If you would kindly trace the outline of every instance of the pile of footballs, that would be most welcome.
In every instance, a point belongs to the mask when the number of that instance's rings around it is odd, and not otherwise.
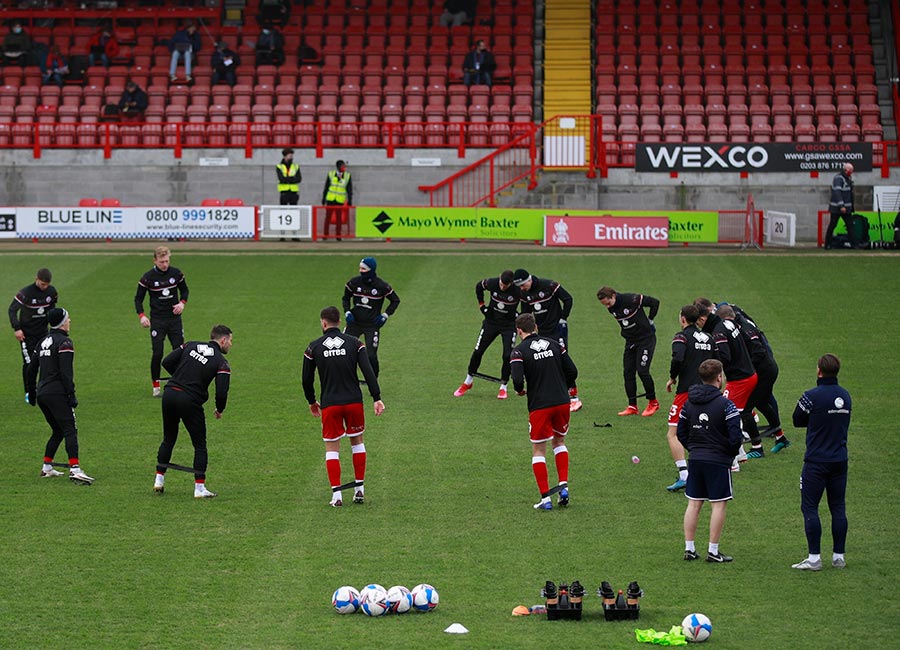
[[[413,610],[419,612],[430,612],[438,605],[439,597],[437,590],[429,584],[418,584],[411,590],[399,585],[387,589],[373,582],[358,590],[351,586],[342,586],[334,591],[332,601],[333,608],[340,614],[352,614],[360,610],[368,616],[376,617],[391,613],[402,614]]]

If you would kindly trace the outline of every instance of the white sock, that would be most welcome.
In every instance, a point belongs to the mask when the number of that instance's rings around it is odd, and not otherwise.
[[[500,386],[500,389],[503,390],[507,390],[507,385],[506,383],[502,383]]]
[[[467,374],[463,384],[471,386],[473,384],[474,380],[473,376],[468,374]]]
[[[155,484],[160,486],[164,484],[165,478],[166,477],[162,474],[157,473],[155,477]]]
[[[808,557],[809,562],[813,563],[820,562],[821,558],[820,554],[814,554],[810,553]]]
[[[203,482],[199,482],[201,483],[195,483],[195,492],[202,492],[205,488],[205,483]]]
[[[708,545],[708,552],[714,555],[718,555],[718,550],[719,544],[710,542]]]
[[[675,462],[678,473],[679,480],[686,481],[688,476],[687,465],[686,461],[677,461]]]
[[[693,540],[686,540],[685,543],[685,550],[688,551],[695,552],[695,544]]]
[[[47,472],[48,472],[53,469],[52,465],[48,463],[43,463],[42,470],[42,471]]]
[[[840,560],[844,560],[844,554],[842,553],[833,553],[833,561]]]
[[[336,491],[332,493],[331,503],[332,502],[333,503],[339,500],[343,501],[342,500],[342,492],[340,491]]]

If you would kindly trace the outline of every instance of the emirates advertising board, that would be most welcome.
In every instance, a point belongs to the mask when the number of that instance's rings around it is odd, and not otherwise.
[[[664,216],[620,217],[605,214],[592,216],[547,215],[544,221],[544,246],[561,247],[573,246],[582,247],[625,248],[666,248],[669,242],[669,218]]]
[[[831,143],[774,143],[640,144],[636,147],[635,170],[639,172],[726,172],[781,173],[802,172],[839,173],[845,163],[852,163],[856,172],[872,172],[872,143],[857,143],[835,142]]]
[[[540,241],[544,239],[546,209],[524,208],[479,208],[356,206],[356,236],[361,238],[422,239],[498,239],[528,241]],[[668,243],[718,242],[718,213],[714,211],[678,211],[658,209],[650,211],[611,210],[599,213],[595,210],[568,210],[565,216],[595,218],[599,216],[623,220],[632,225],[650,217],[667,219],[667,241],[652,240],[654,246],[664,246]],[[589,245],[598,245],[591,238]]]

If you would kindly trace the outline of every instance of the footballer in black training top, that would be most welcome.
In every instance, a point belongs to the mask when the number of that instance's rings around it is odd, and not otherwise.
[[[359,266],[360,275],[350,279],[346,284],[342,300],[346,321],[345,333],[365,340],[368,358],[376,376],[380,370],[377,354],[380,340],[380,329],[387,321],[389,316],[393,315],[400,303],[400,299],[389,283],[376,275],[377,264],[374,257],[366,257],[361,260]],[[382,313],[382,309],[385,299],[390,304]]]
[[[35,282],[18,291],[8,308],[9,319],[16,338],[20,345],[23,360],[22,373],[23,384],[27,393],[27,369],[38,341],[46,335],[48,330],[47,313],[55,307],[58,300],[57,290],[50,284],[52,277],[50,269],[42,268],[37,271]]]
[[[552,510],[546,463],[546,443],[552,441],[558,480],[559,506],[567,506],[569,502],[568,481],[569,456],[565,441],[570,420],[569,391],[577,377],[577,368],[567,354],[565,348],[552,338],[539,336],[533,314],[525,313],[516,318],[516,329],[522,341],[513,351],[511,357],[511,374],[515,390],[520,395],[525,394],[526,384],[529,415],[529,433],[532,446],[532,468],[542,499],[533,507],[542,510]]]
[[[155,249],[154,258],[154,267],[143,275],[139,281],[134,302],[142,327],[151,328],[152,353],[150,366],[153,397],[160,397],[161,362],[164,350],[164,341],[167,336],[173,349],[178,348],[184,341],[183,325],[181,315],[188,299],[189,292],[184,275],[179,269],[170,265],[170,250],[164,246],[160,246]],[[145,315],[143,304],[145,295],[150,292],[150,318]]]
[[[507,386],[510,375],[510,356],[516,335],[515,325],[516,311],[520,298],[519,290],[513,283],[514,275],[511,270],[505,270],[497,277],[484,279],[475,284],[475,295],[484,318],[475,347],[470,359],[466,379],[454,393],[457,398],[472,388],[474,375],[478,372],[482,358],[486,350],[497,337],[501,337],[503,347],[500,379],[501,383],[497,397],[504,400],[508,398]]]

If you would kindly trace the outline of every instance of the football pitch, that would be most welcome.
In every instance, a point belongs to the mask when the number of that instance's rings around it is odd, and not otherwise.
[[[223,420],[215,421],[208,401],[209,487],[219,498],[194,501],[190,475],[169,471],[165,497],[152,494],[156,450],[161,438],[160,401],[150,396],[148,334],[132,309],[136,282],[152,263],[152,243],[143,252],[65,252],[64,246],[0,253],[0,295],[9,300],[44,266],[51,268],[62,306],[71,312],[82,466],[96,481],[91,488],[37,476],[49,429],[39,410],[23,403],[19,350],[9,328],[2,339],[0,516],[0,648],[456,648],[637,648],[634,628],[669,629],[690,612],[704,612],[713,621],[712,648],[882,648],[896,644],[900,529],[900,458],[893,401],[899,390],[900,257],[891,254],[741,253],[716,250],[610,254],[480,247],[414,252],[379,244],[364,252],[256,252],[173,251],[171,264],[184,270],[191,294],[184,315],[187,340],[206,340],[214,323],[234,330],[231,391]],[[781,372],[775,391],[792,448],[742,465],[720,545],[735,561],[727,566],[682,561],[684,497],[663,489],[677,477],[665,440],[670,343],[681,306],[699,296],[737,303],[755,318],[771,341]],[[584,409],[572,415],[569,438],[571,506],[547,512],[532,510],[539,496],[531,473],[525,398],[496,399],[497,384],[480,381],[461,399],[451,396],[464,374],[482,320],[473,291],[476,281],[519,266],[562,283],[574,296],[569,345]],[[319,421],[310,416],[299,382],[303,350],[319,333],[319,309],[340,303],[344,285],[367,253],[378,257],[378,274],[391,283],[403,302],[382,331],[380,380],[386,412],[375,419],[366,391],[367,503],[331,509]],[[843,364],[839,379],[854,399],[849,445],[847,569],[830,568],[830,517],[823,503],[823,571],[814,574],[789,568],[807,555],[798,492],[805,433],[789,426],[796,399],[815,383],[816,359],[825,352],[837,353]],[[653,373],[663,409],[651,418],[615,416],[625,406],[620,329],[594,296],[601,284],[661,299]],[[375,582],[386,586],[431,583],[441,596],[433,613],[383,617],[339,616],[330,605],[334,588]],[[550,622],[539,616],[513,618],[513,606],[538,604],[545,581],[582,583],[586,587],[583,621]],[[604,579],[620,590],[635,579],[645,591],[639,621],[605,622],[596,589]],[[486,353],[480,372],[500,374],[500,341]],[[191,464],[191,443],[183,429],[172,462]],[[703,508],[696,543],[702,556],[708,537],[708,508]],[[453,622],[471,630],[463,637],[442,633]],[[341,453],[345,481],[351,474],[349,445]]]

